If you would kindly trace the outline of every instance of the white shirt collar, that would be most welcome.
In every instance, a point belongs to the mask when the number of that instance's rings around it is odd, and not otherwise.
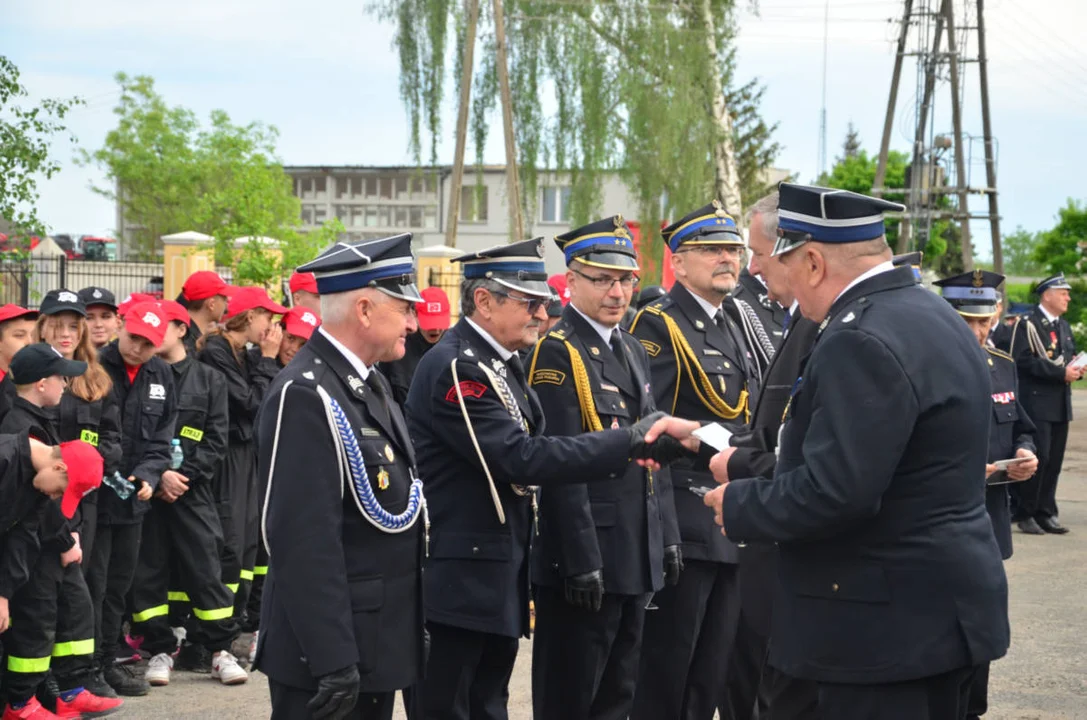
[[[326,331],[324,327],[318,327],[317,331],[321,333],[349,362],[352,366],[361,376],[362,380],[367,380],[370,370],[362,360],[338,340]]]
[[[605,344],[610,344],[613,332],[617,326],[609,328],[588,316],[571,303],[570,305],[597,333],[601,338]]]
[[[469,318],[465,318],[467,323],[490,345],[504,362],[508,361],[514,353],[501,345],[486,331]]]
[[[689,292],[692,296],[708,316],[710,320],[715,322],[716,313],[722,307],[719,305],[715,306],[697,294],[692,291]]]
[[[796,316],[796,314],[799,310],[799,301],[795,299],[788,310],[788,312],[791,318]]]
[[[893,262],[888,260],[873,267],[852,280],[838,295],[835,299],[835,303],[852,288],[862,282],[877,275],[894,270]]]
[[[1060,317],[1053,315],[1048,311],[1039,303],[1038,307],[1041,312],[1046,319],[1051,323],[1057,323]]]

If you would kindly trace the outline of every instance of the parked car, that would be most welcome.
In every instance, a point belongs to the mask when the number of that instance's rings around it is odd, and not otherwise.
[[[117,240],[110,238],[82,235],[79,241],[80,251],[84,259],[94,261],[105,261],[112,262],[117,260]]]

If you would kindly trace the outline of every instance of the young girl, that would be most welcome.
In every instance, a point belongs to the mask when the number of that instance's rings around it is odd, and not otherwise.
[[[243,622],[256,558],[259,526],[255,441],[253,427],[255,418],[266,391],[279,369],[276,360],[282,336],[282,326],[273,323],[273,316],[286,313],[287,309],[273,302],[261,287],[235,288],[224,317],[224,325],[202,337],[198,343],[199,359],[223,373],[227,381],[229,404],[229,449],[214,481],[224,539],[223,564],[223,582],[235,590],[235,617]],[[246,349],[249,343],[257,347],[253,352]]]

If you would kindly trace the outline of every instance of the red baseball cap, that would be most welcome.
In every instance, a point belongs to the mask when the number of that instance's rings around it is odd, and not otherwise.
[[[235,288],[228,305],[224,320],[229,319],[251,309],[262,308],[276,315],[283,315],[287,313],[287,308],[275,303],[263,288],[252,286]]]
[[[182,288],[182,294],[187,301],[197,301],[220,295],[229,297],[235,289],[228,285],[215,271],[196,271],[187,278]]]
[[[316,281],[315,274],[311,272],[299,272],[295,271],[291,276],[289,282],[289,288],[292,293],[299,291],[306,291],[315,294],[319,294]]]
[[[287,333],[309,340],[313,333],[320,324],[321,320],[319,314],[311,310],[301,306],[297,306],[289,309],[282,319]]]
[[[547,283],[557,292],[562,304],[564,307],[569,303],[570,295],[567,285],[566,276],[563,274],[554,274],[548,278]]]
[[[424,301],[416,303],[416,308],[419,330],[429,330],[448,329],[450,325],[450,303],[446,292],[438,287],[429,287],[422,290],[420,294]]]
[[[82,440],[73,440],[60,444],[61,458],[67,468],[68,484],[61,501],[61,512],[67,518],[72,518],[81,500],[90,492],[100,487],[103,477],[103,459],[95,447]]]
[[[117,307],[117,314],[123,318],[131,308],[136,304],[148,302],[156,303],[159,301],[154,296],[142,293],[132,293],[123,300]]]
[[[14,304],[7,304],[0,307],[0,323],[21,317],[25,317],[30,320],[36,319],[40,313],[35,310],[30,310]]]
[[[157,348],[161,346],[165,336],[167,321],[164,311],[158,302],[139,302],[130,307],[124,319],[126,330],[131,334],[146,338]]]
[[[167,321],[178,321],[190,326],[191,324],[191,318],[185,308],[179,302],[167,300],[169,301],[160,301],[158,304],[162,310],[162,314]]]

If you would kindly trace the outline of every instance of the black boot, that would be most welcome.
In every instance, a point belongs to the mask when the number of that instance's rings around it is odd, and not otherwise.
[[[202,674],[210,674],[212,667],[212,655],[203,645],[183,642],[173,667],[177,670],[192,672]]]
[[[42,706],[51,712],[55,713],[57,708],[57,703],[60,693],[59,686],[55,676],[52,672],[48,672],[43,681],[39,684],[36,695]]]
[[[104,679],[115,691],[119,696],[142,696],[147,694],[151,686],[129,666],[115,664],[104,670]]]
[[[92,673],[88,674],[84,679],[82,684],[84,688],[94,695],[100,697],[113,699],[118,697],[116,692],[105,679],[101,668],[96,665]]]

